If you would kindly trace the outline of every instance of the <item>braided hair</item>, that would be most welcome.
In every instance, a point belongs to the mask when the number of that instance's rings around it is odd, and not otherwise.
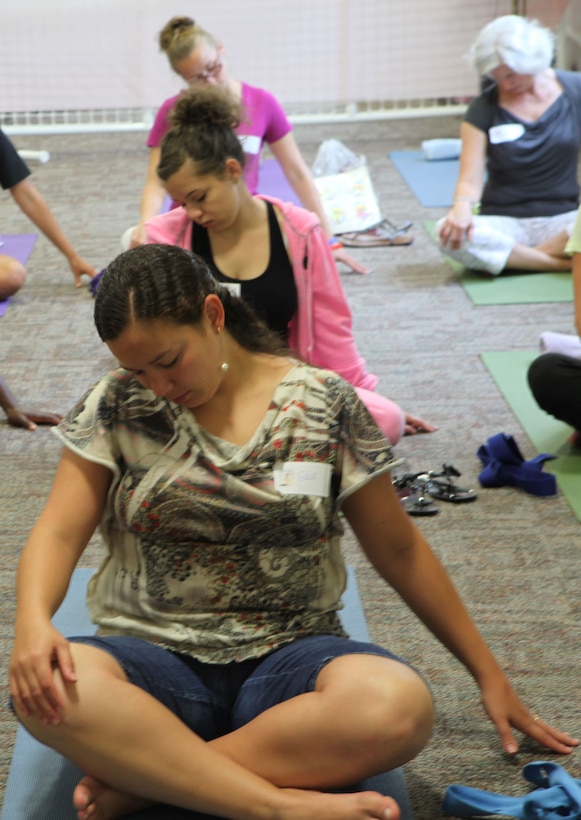
[[[180,325],[196,326],[202,322],[205,299],[209,294],[217,294],[225,310],[225,328],[240,345],[249,351],[281,355],[288,353],[279,336],[260,320],[249,305],[215,280],[203,259],[189,251],[165,244],[152,244],[137,247],[120,254],[106,268],[96,294],[94,312],[95,325],[101,340],[105,342],[117,339],[129,325],[135,322],[148,322],[164,320]]]

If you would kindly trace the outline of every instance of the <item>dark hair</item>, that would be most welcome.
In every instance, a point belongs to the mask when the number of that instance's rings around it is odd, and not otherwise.
[[[245,302],[215,280],[206,264],[199,256],[175,246],[151,244],[133,248],[121,254],[109,264],[104,273],[95,297],[94,318],[99,337],[105,342],[117,339],[132,322],[167,320],[179,325],[198,325],[202,319],[205,299],[210,294],[216,294],[222,302],[225,312],[225,327],[239,344],[249,351],[283,355],[287,352],[279,336],[264,324]]]
[[[161,180],[165,181],[178,171],[188,159],[195,163],[198,175],[213,174],[221,178],[224,174],[226,161],[230,158],[236,159],[243,168],[245,160],[243,148],[234,130],[241,123],[241,107],[228,90],[211,86],[191,87],[179,97],[170,114],[170,120],[172,127],[163,138],[157,173]]]

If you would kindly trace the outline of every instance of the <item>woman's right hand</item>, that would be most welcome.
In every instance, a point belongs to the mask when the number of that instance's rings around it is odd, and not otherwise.
[[[39,411],[21,410],[18,408],[10,408],[5,410],[7,416],[8,424],[12,426],[24,428],[31,431],[35,431],[38,425],[58,425],[62,419],[61,415],[44,411]]]
[[[75,670],[68,640],[48,621],[41,623],[36,620],[23,625],[17,625],[16,635],[9,666],[10,691],[15,709],[23,717],[33,716],[45,724],[56,724],[60,722],[63,703],[55,681],[55,669],[59,670],[63,679],[67,684],[76,682]]]
[[[454,205],[445,218],[440,229],[439,237],[443,247],[453,250],[458,250],[465,240],[471,241],[473,232],[473,220],[472,203],[469,201],[460,201],[454,204]]]

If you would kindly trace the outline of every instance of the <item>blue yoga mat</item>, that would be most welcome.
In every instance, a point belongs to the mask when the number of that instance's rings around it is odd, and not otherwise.
[[[0,820],[77,820],[71,798],[74,787],[83,774],[59,754],[37,742],[24,729],[18,728]],[[63,634],[92,634],[94,630],[85,606],[86,587],[93,569],[77,569],[74,573],[68,593],[53,622]],[[343,598],[345,606],[341,613],[343,624],[353,639],[365,641],[370,640],[353,570],[348,568],[348,586]],[[360,786],[361,790],[371,789],[391,796],[400,804],[402,820],[414,820],[402,770],[396,769],[385,774],[367,779]],[[131,814],[132,820],[217,820],[207,815],[166,806],[157,806],[147,810]]]
[[[453,196],[459,170],[459,159],[433,160],[426,160],[422,151],[392,151],[389,156],[394,165],[417,199],[423,207],[451,207]]]

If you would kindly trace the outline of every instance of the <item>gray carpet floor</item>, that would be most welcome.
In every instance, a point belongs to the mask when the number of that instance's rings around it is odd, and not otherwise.
[[[353,309],[356,339],[370,369],[381,378],[381,390],[407,409],[440,425],[436,434],[404,438],[396,450],[406,461],[405,470],[437,469],[446,461],[462,471],[462,485],[476,487],[480,466],[475,450],[491,435],[501,431],[514,435],[527,459],[534,450],[478,357],[482,351],[534,348],[542,330],[573,332],[571,304],[474,306],[422,228],[421,220],[438,218],[445,210],[421,208],[388,159],[389,150],[419,149],[422,139],[457,136],[459,122],[449,117],[384,123],[298,127],[295,133],[307,159],[311,161],[321,140],[333,135],[366,156],[384,215],[395,221],[414,220],[415,243],[409,247],[356,250],[352,252],[375,268],[367,277],[343,271],[342,279]],[[521,695],[536,713],[580,736],[579,524],[563,497],[540,499],[509,488],[481,490],[477,502],[466,505],[441,504],[438,516],[416,521],[448,569],[473,616]],[[441,817],[441,799],[447,784],[458,783],[519,795],[526,790],[519,771],[526,762],[549,757],[546,751],[526,741],[515,759],[505,757],[494,729],[483,713],[474,683],[461,665],[446,652],[366,563],[349,533],[343,544],[348,561],[355,566],[372,638],[410,659],[431,682],[437,706],[437,723],[430,744],[405,770],[417,820]],[[92,299],[86,287],[77,291],[61,255],[41,236],[29,262],[29,279],[0,321],[0,369],[24,405],[64,412],[113,362],[106,348],[99,342],[92,324]],[[47,165],[34,166],[34,178],[78,250],[99,269],[118,253],[120,233],[136,220],[147,160],[143,134],[17,138],[20,148],[47,148],[53,156]],[[14,573],[20,551],[48,492],[60,447],[46,428],[32,434],[0,424],[0,583],[3,629],[0,638],[0,684],[5,692],[14,610]],[[6,781],[15,729],[14,721],[5,705],[0,714],[0,788]],[[29,232],[33,229],[4,193],[0,201],[2,232]],[[84,566],[95,566],[101,547],[95,536],[82,560]],[[581,776],[580,752],[560,760],[575,777]]]

